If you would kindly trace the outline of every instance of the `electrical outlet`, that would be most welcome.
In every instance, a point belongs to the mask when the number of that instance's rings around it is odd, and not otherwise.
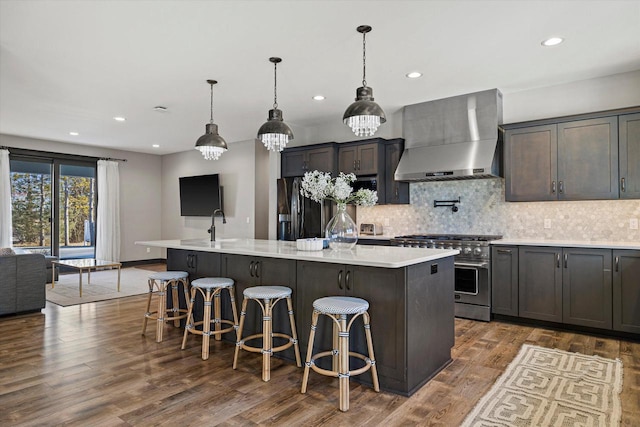
[[[629,221],[629,228],[635,230],[639,229],[638,228],[638,218],[631,218]]]
[[[546,229],[550,229],[551,227],[551,220],[549,219],[544,219],[544,228]]]
[[[246,217],[246,223],[249,224],[250,224],[250,217]]]
[[[151,251],[151,250],[148,246],[146,249],[147,254],[148,253],[152,252]]]

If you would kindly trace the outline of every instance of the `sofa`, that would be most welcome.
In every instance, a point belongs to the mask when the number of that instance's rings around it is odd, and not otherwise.
[[[12,254],[0,256],[0,315],[12,314],[33,311],[38,311],[45,307],[46,269],[45,255],[39,254],[28,254]]]

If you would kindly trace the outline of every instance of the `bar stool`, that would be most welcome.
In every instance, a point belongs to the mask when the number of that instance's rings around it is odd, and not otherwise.
[[[209,357],[209,346],[210,336],[213,335],[216,340],[220,340],[222,334],[236,330],[237,334],[238,320],[236,306],[234,298],[235,291],[234,280],[229,278],[213,277],[197,279],[191,282],[191,296],[183,339],[181,349],[184,350],[186,346],[187,335],[190,333],[203,336],[202,347],[202,359],[206,361]],[[233,321],[221,319],[221,312],[220,297],[222,290],[227,290],[229,294],[233,316]],[[202,321],[194,322],[193,309],[197,292],[200,292],[204,299],[204,312]],[[214,307],[214,319],[211,318],[211,310],[212,300]],[[232,325],[224,329],[220,328],[222,324]],[[211,331],[211,324],[214,323],[214,331]],[[202,324],[202,330],[195,329]]]
[[[180,319],[185,319],[187,316],[187,309],[180,309],[179,304],[178,287],[182,284],[185,297],[185,302],[188,301],[188,273],[183,271],[166,271],[151,274],[148,279],[149,290],[146,310],[143,322],[142,335],[145,335],[148,319],[153,319],[157,321],[156,338],[156,342],[161,342],[163,338],[164,322],[173,320],[175,328],[180,326]],[[154,288],[157,288],[158,302],[158,307],[157,311],[150,312],[151,302]],[[167,308],[167,293],[170,286],[172,290],[172,308]]]
[[[245,289],[241,312],[240,322],[233,364],[233,369],[236,369],[239,350],[243,349],[251,352],[262,353],[263,362],[262,375],[262,380],[266,382],[270,380],[270,364],[272,353],[282,351],[294,346],[297,367],[301,367],[300,356],[291,297],[292,292],[290,288],[282,286],[259,286]],[[242,338],[242,334],[246,313],[247,304],[249,300],[255,300],[262,310],[263,329],[261,334],[255,334]],[[282,299],[286,298],[291,331],[291,335],[273,332],[272,327],[272,319],[273,307]],[[273,349],[273,337],[285,338],[290,341]],[[262,338],[262,347],[252,346],[246,344],[245,342],[250,340]]]
[[[309,368],[323,375],[339,378],[340,411],[346,412],[349,408],[349,376],[358,375],[371,369],[374,391],[380,392],[370,329],[370,317],[368,313],[369,303],[364,299],[342,296],[334,296],[317,299],[313,304],[314,309],[303,378],[301,393],[306,393],[309,372]],[[316,354],[312,354],[316,328],[320,313],[327,316],[333,321],[333,350],[320,352]],[[349,351],[349,333],[351,326],[359,315],[363,316],[364,327],[369,356]],[[315,359],[332,356],[334,361],[332,370],[322,369],[315,365]],[[353,371],[349,371],[349,356],[362,359],[366,364],[362,367]],[[351,319],[347,324],[348,315],[354,315]]]

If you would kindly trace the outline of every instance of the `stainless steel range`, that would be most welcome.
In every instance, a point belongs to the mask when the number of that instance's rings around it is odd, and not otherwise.
[[[460,317],[486,321],[490,321],[491,311],[491,260],[490,241],[499,240],[503,236],[493,235],[450,235],[432,234],[430,235],[415,235],[399,236],[391,239],[391,244],[396,246],[443,249],[457,249],[461,253],[454,258],[455,270],[455,316]]]

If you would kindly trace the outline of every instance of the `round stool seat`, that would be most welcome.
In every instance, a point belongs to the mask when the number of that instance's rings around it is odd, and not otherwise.
[[[313,304],[314,309],[323,313],[332,314],[358,314],[367,311],[369,307],[369,303],[365,300],[360,298],[341,296],[334,296],[330,297],[325,297],[315,300]]]
[[[165,281],[183,279],[188,277],[188,273],[183,271],[164,271],[158,272],[149,275],[149,279],[156,280]]]
[[[208,277],[204,278],[197,279],[191,282],[191,286],[204,289],[221,288],[226,288],[230,287],[234,285],[234,280],[229,278],[215,277]]]
[[[285,298],[291,295],[292,292],[290,288],[282,286],[259,286],[255,287],[246,288],[243,293],[244,297],[254,299],[268,299]]]

